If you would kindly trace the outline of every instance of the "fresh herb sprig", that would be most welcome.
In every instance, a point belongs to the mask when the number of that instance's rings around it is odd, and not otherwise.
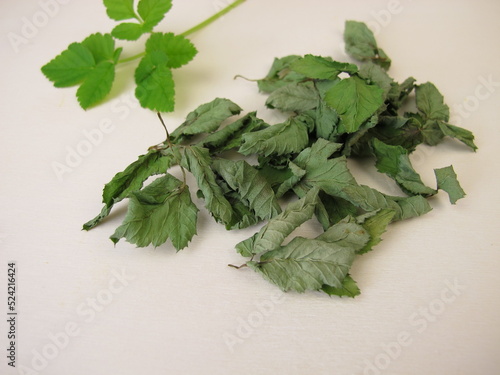
[[[167,172],[175,164],[194,175],[199,196],[215,220],[229,229],[246,228],[265,221],[258,233],[236,245],[236,250],[247,260],[240,266],[252,269],[285,291],[317,290],[332,295],[355,297],[360,291],[349,271],[356,257],[374,249],[391,222],[417,217],[431,211],[428,199],[441,190],[446,191],[452,204],[465,196],[452,166],[435,169],[436,187],[426,186],[410,162],[410,154],[421,144],[435,146],[448,136],[456,139],[475,151],[474,136],[468,130],[449,124],[449,109],[437,88],[430,82],[418,84],[412,76],[399,84],[386,73],[392,61],[378,46],[372,33],[362,22],[347,21],[344,35],[347,53],[361,61],[360,65],[336,61],[329,57],[293,55],[275,59],[267,76],[257,81],[260,91],[269,94],[266,106],[289,114],[288,120],[270,126],[251,112],[231,122],[230,118],[241,113],[242,109],[230,100],[218,98],[197,108],[163,143],[150,148],[148,152],[115,176],[103,189],[104,208],[98,216],[84,225],[85,230],[100,224],[118,201],[129,198],[128,210],[123,222],[110,238],[116,243],[122,238],[140,247],[161,245],[169,239],[177,250],[186,247],[196,233],[198,208],[192,200],[188,185]],[[389,176],[401,191],[401,195],[391,196],[357,182],[347,166],[347,158],[368,157],[374,159],[377,170]],[[324,232],[315,238],[296,237],[284,244],[294,230],[314,217]],[[417,112],[402,112],[402,105],[414,99]],[[227,157],[229,150],[238,151],[240,158]],[[146,179],[154,175],[160,176],[143,188]],[[246,156],[257,157],[258,163],[251,165]]]
[[[76,96],[81,107],[87,109],[102,102],[111,91],[115,79],[116,69],[119,65],[140,59],[134,75],[136,85],[135,94],[142,107],[161,112],[173,112],[175,104],[175,86],[172,71],[190,62],[198,52],[187,36],[202,29],[245,1],[237,0],[206,20],[180,34],[155,32],[155,28],[163,19],[172,6],[172,0],[139,0],[135,6],[134,0],[103,0],[109,19],[121,22],[109,33],[94,33],[80,42],[71,43],[66,50],[42,67],[43,74],[59,88],[77,86]],[[117,40],[135,41],[145,34],[150,34],[145,43],[145,51],[136,55],[120,59],[124,48],[116,46]]]

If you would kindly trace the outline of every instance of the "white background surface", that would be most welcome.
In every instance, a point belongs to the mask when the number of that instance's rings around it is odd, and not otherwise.
[[[390,73],[399,82],[412,74],[419,82],[434,81],[453,110],[453,122],[474,131],[480,151],[474,154],[453,140],[433,149],[420,147],[412,159],[425,182],[434,185],[433,169],[453,164],[468,197],[451,207],[444,192],[430,202],[435,209],[425,217],[392,225],[377,249],[356,260],[352,273],[363,293],[356,300],[332,298],[319,293],[283,294],[248,268],[238,271],[226,266],[243,262],[233,246],[257,229],[228,233],[201,210],[197,236],[189,247],[176,255],[169,244],[158,248],[138,249],[122,240],[115,248],[108,238],[123,219],[127,204],[120,204],[106,222],[90,232],[80,231],[82,223],[99,213],[102,185],[165,135],[154,114],[134,105],[132,80],[125,78],[136,65],[123,66],[110,101],[86,112],[78,108],[73,89],[55,89],[42,75],[39,68],[74,41],[80,41],[95,31],[109,32],[116,23],[107,19],[101,1],[67,1],[17,49],[9,42],[8,33],[22,34],[23,24],[42,10],[39,1],[2,0],[0,7],[0,117],[2,124],[0,155],[0,304],[6,309],[6,262],[14,259],[18,266],[18,334],[16,371],[7,367],[4,353],[0,357],[0,374],[100,375],[109,374],[348,374],[435,374],[492,375],[500,373],[500,328],[498,288],[500,281],[500,243],[498,239],[500,51],[500,3],[495,0],[463,1],[401,1],[251,0],[191,38],[200,52],[192,63],[174,72],[178,87],[176,112],[165,117],[172,131],[193,108],[216,97],[227,97],[272,123],[277,117],[264,108],[265,97],[252,82],[231,79],[237,74],[258,78],[265,76],[274,57],[310,53],[348,60],[343,52],[342,35],[345,19],[370,22],[380,45],[394,61]],[[174,1],[174,7],[157,30],[180,33],[219,10],[227,1],[204,0]],[[54,162],[65,163],[68,154],[107,118],[113,129],[60,181],[53,169]],[[385,178],[372,172],[363,174],[359,164],[351,163],[359,181],[389,191]],[[2,316],[0,327],[1,354],[7,346],[7,324]],[[123,57],[139,52],[141,48],[127,45]],[[59,337],[61,348],[53,351],[52,336]],[[62,332],[69,327],[75,335],[64,341]],[[303,235],[317,230],[312,226],[301,229]],[[481,82],[495,81],[489,92]],[[459,115],[457,105],[469,108]]]

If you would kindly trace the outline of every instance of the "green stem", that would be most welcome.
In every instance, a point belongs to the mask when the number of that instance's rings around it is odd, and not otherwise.
[[[198,31],[204,28],[209,25],[241,4],[247,0],[236,0],[218,12],[202,22],[195,26],[181,33],[180,35],[185,37]],[[143,52],[120,60],[116,63],[118,64],[130,62],[145,56],[146,52]]]
[[[180,34],[180,35],[185,36],[187,36],[193,33],[202,29],[218,19],[235,8],[247,0],[237,0],[232,3],[220,11],[199,24]]]
[[[147,53],[143,52],[129,57],[127,58],[121,59],[116,63],[119,64],[126,63],[132,61],[133,61],[142,57]]]

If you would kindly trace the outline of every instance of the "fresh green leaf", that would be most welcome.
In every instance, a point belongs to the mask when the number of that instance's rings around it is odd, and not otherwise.
[[[115,58],[115,43],[111,35],[107,34],[96,33],[89,36],[80,43],[89,50],[92,54],[94,58],[96,65],[103,61],[114,62]]]
[[[130,19],[134,18],[138,18],[135,13],[134,8],[134,0],[104,0],[104,3],[108,17],[114,20],[118,21]]]
[[[313,216],[318,196],[318,189],[311,189],[303,198],[288,204],[284,211],[280,214],[274,217],[254,236],[237,244],[236,249],[244,256],[248,257],[268,251],[276,249],[281,245],[286,237],[302,224],[309,220]]]
[[[186,247],[196,233],[197,214],[198,210],[192,202],[188,187],[179,180],[168,174],[157,179],[141,191],[133,192],[130,196],[128,212],[122,224],[111,237],[112,241],[116,243],[122,238],[140,247],[144,247],[151,244],[156,247],[166,242],[169,237],[177,250]]]
[[[438,189],[444,190],[448,193],[450,201],[454,205],[458,199],[465,197],[465,193],[460,185],[458,181],[457,176],[451,164],[450,166],[434,170],[436,177]]]
[[[342,286],[339,288],[333,287],[329,285],[322,285],[321,290],[331,296],[334,295],[341,297],[349,297],[353,298],[357,296],[361,293],[360,290],[355,281],[348,273],[342,282]]]
[[[162,20],[167,12],[171,9],[172,5],[172,0],[139,0],[137,8],[139,14],[144,22],[144,30],[150,31]]]
[[[434,84],[427,82],[416,87],[416,102],[418,110],[424,115],[426,119],[439,120],[447,122],[449,119],[449,107],[444,103],[444,99],[442,95],[438,90]]]
[[[243,155],[258,154],[268,156],[272,154],[281,155],[300,152],[308,143],[309,139],[307,126],[305,125],[300,116],[288,119],[285,123],[276,124],[265,129],[249,133],[244,134],[242,138],[243,142],[239,150]]]
[[[115,66],[113,62],[103,61],[96,65],[96,66],[87,76],[77,91],[77,97],[81,107],[84,109],[88,109],[90,107],[103,100],[111,90],[115,75]]]
[[[342,121],[342,125],[347,133],[351,133],[357,131],[363,123],[368,119],[383,105],[384,99],[383,90],[375,85],[368,85],[365,81],[358,77],[353,76],[349,78],[344,79],[330,89],[326,95],[325,99],[326,103],[338,113]]]
[[[42,67],[42,72],[49,80],[53,82],[55,87],[69,87],[81,83],[85,78],[93,69],[96,63],[91,51],[80,43],[72,43],[66,50]]]
[[[307,82],[303,83],[291,83],[272,92],[266,102],[266,107],[278,109],[283,111],[300,112],[306,111],[315,108],[319,105],[319,96],[312,82]]]
[[[344,63],[333,61],[329,58],[325,58],[320,56],[316,56],[308,54],[302,58],[295,61],[290,66],[292,70],[309,78],[315,79],[330,80],[334,79],[342,72],[346,72],[350,74],[356,73],[359,69],[356,65],[348,63]]]
[[[129,165],[125,170],[116,174],[111,181],[106,184],[103,191],[102,199],[104,206],[100,214],[93,219],[84,224],[83,229],[89,230],[101,222],[110,212],[114,204],[126,198],[131,192],[140,190],[144,182],[151,176],[166,173],[173,161],[173,157],[170,151],[165,155],[155,151],[151,151],[146,154],[139,156],[138,160]]]
[[[248,207],[253,210],[258,218],[263,220],[270,219],[281,212],[281,208],[271,187],[263,177],[259,173],[259,171],[243,160],[235,161],[224,159],[216,159],[213,164],[215,170],[233,190],[237,191],[242,200],[248,203]]]
[[[384,173],[393,178],[403,191],[411,195],[420,194],[426,196],[436,195],[437,191],[424,185],[419,174],[414,169],[409,158],[407,150],[400,146],[396,146],[388,145],[375,138],[373,140],[373,148],[376,158],[376,166],[379,172]]]
[[[171,138],[175,141],[184,136],[189,136],[202,133],[209,133],[215,131],[221,126],[222,122],[232,116],[240,113],[242,109],[236,104],[228,99],[221,98],[217,98],[210,102],[203,104],[187,115],[186,120],[171,133]]]
[[[171,71],[167,65],[168,58],[162,51],[157,51],[146,54],[141,60],[135,72],[135,81],[137,85],[135,95],[139,101],[142,107],[151,109],[160,112],[173,112],[175,103],[175,86]]]
[[[178,68],[186,64],[192,60],[197,53],[197,51],[193,44],[185,37],[181,35],[176,35],[172,33],[158,33],[152,33],[146,43],[146,53],[148,54],[154,52],[161,51],[168,57],[167,62],[167,66],[170,68]]]
[[[364,23],[355,21],[346,21],[345,26],[344,35],[345,49],[347,53],[356,59],[362,61],[371,61],[381,66],[385,69],[390,68],[391,61],[382,49],[378,48],[375,38],[371,30]]]
[[[211,167],[212,161],[208,149],[197,146],[190,146],[185,148],[182,157],[181,165],[193,174],[197,182],[198,188],[202,191],[206,207],[216,220],[228,226],[232,221],[233,211],[231,205],[225,197],[221,188],[217,183],[215,174]]]
[[[143,27],[141,24],[128,22],[124,22],[114,27],[111,34],[115,38],[123,40],[134,41],[140,38],[143,34],[145,32]]]

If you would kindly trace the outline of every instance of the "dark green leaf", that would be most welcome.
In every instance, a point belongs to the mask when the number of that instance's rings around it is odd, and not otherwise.
[[[326,95],[325,100],[328,105],[337,111],[342,121],[341,124],[347,133],[351,133],[357,131],[362,124],[368,119],[383,105],[384,99],[383,90],[377,86],[373,85],[369,85],[362,79],[354,76],[341,81],[330,89]]]
[[[251,112],[223,128],[215,132],[208,135],[200,144],[200,146],[210,149],[212,153],[219,153],[241,147],[242,139],[243,134],[253,132],[251,131],[263,130],[269,126],[262,120],[256,117],[256,112]]]
[[[316,108],[319,104],[319,96],[314,86],[313,82],[307,82],[303,83],[291,83],[272,92],[266,102],[266,107],[278,109],[284,111],[297,112],[301,112]]]
[[[343,63],[331,60],[331,58],[325,58],[320,56],[316,56],[308,54],[302,58],[295,61],[290,66],[292,70],[309,78],[327,80],[335,79],[341,72],[346,72],[350,74],[356,73],[359,69],[356,65],[348,63]]]
[[[378,48],[375,38],[371,30],[364,23],[355,21],[346,21],[345,26],[344,35],[345,49],[347,53],[356,59],[362,61],[371,61],[381,66],[385,69],[390,68],[391,61],[382,49]]]
[[[298,73],[291,70],[290,65],[301,57],[297,55],[290,55],[282,58],[275,58],[270,70],[265,78],[257,81],[259,90],[262,92],[270,93],[279,88],[289,84],[290,83],[297,83],[303,81],[306,77]]]
[[[175,141],[183,136],[189,136],[202,133],[209,133],[218,129],[224,120],[232,116],[240,113],[242,109],[237,104],[227,99],[221,98],[217,98],[210,102],[203,104],[187,115],[186,120],[171,133],[171,138]]]
[[[439,122],[439,126],[443,134],[450,137],[457,139],[462,142],[469,147],[474,151],[476,151],[477,147],[474,142],[474,137],[473,133],[468,130],[453,125],[447,124],[443,122]]]
[[[454,205],[458,199],[465,197],[465,193],[461,187],[458,181],[457,176],[452,166],[442,168],[434,170],[436,177],[438,189],[444,190],[448,193],[450,201]]]
[[[243,155],[258,154],[266,156],[273,154],[281,155],[300,152],[308,143],[309,140],[307,127],[299,116],[288,119],[286,122],[274,125],[262,130],[244,134],[242,138],[243,143],[239,150]]]
[[[138,160],[131,164],[123,171],[116,174],[111,181],[106,184],[103,191],[103,202],[105,205],[100,214],[88,222],[84,224],[83,229],[88,230],[99,224],[110,212],[114,204],[126,198],[131,192],[140,190],[144,182],[151,176],[166,173],[172,162],[173,159],[171,151],[167,155],[163,155],[156,151],[151,151],[146,154],[139,156]]]
[[[416,101],[417,107],[421,113],[423,113],[426,119],[439,120],[446,122],[449,120],[449,107],[444,103],[444,99],[442,95],[435,86],[434,84],[427,82],[416,87]]]
[[[403,191],[411,195],[420,194],[426,196],[436,195],[437,191],[424,185],[419,174],[413,169],[407,150],[400,146],[396,146],[388,145],[375,138],[373,141],[373,148],[376,158],[376,166],[380,173],[384,173],[393,178]]]

